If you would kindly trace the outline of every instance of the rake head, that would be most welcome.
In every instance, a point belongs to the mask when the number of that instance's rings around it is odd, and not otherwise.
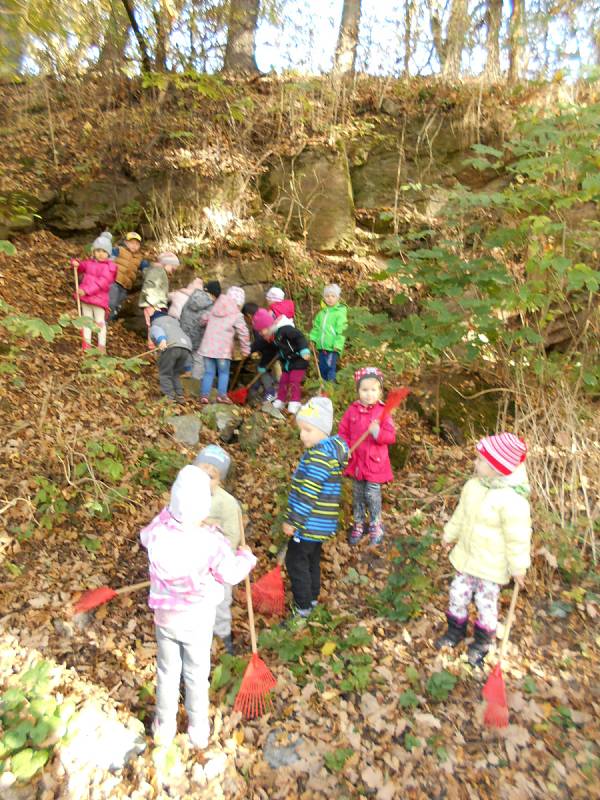
[[[257,653],[253,653],[245,672],[234,705],[234,710],[241,712],[245,718],[250,719],[260,716],[265,712],[266,708],[271,706],[270,691],[276,686],[276,679]]]
[[[488,727],[503,728],[508,726],[509,718],[505,685],[500,664],[497,664],[490,674],[482,691],[483,696],[487,703],[484,715],[484,722]]]
[[[102,587],[84,592],[74,607],[74,613],[82,613],[95,608],[113,599],[117,594],[114,590],[107,586]]]
[[[239,405],[245,405],[247,400],[248,394],[248,387],[240,387],[239,389],[233,390],[228,392],[227,395],[232,402]]]
[[[277,565],[274,569],[264,575],[252,585],[252,598],[254,606],[260,613],[282,616],[285,610],[285,589],[280,565]]]

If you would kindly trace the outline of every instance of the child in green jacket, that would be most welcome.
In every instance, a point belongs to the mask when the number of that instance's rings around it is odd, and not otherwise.
[[[331,284],[324,287],[322,308],[315,317],[310,335],[310,339],[317,347],[319,359],[319,368],[322,378],[327,381],[335,381],[338,360],[343,351],[345,340],[345,333],[347,326],[347,307],[340,302],[341,290],[337,284]]]

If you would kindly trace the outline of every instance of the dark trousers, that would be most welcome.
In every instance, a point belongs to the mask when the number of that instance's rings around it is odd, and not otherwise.
[[[190,351],[184,348],[175,346],[167,349],[161,352],[158,363],[160,388],[164,395],[172,399],[184,396],[183,388],[180,379],[180,374],[186,370],[187,363],[190,355]]]
[[[290,578],[294,600],[298,609],[304,611],[311,609],[311,604],[318,600],[320,589],[320,572],[321,542],[317,542],[291,539],[289,542],[285,562],[287,571]]]
[[[319,360],[319,370],[324,381],[335,381],[336,377],[337,362],[339,357],[338,353],[334,351],[330,351],[320,350],[318,354]]]

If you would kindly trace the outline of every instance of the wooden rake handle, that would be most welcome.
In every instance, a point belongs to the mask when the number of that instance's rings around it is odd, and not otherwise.
[[[140,589],[145,588],[150,586],[150,581],[145,581],[126,586],[120,588],[115,590],[116,595],[122,595],[131,593]]]
[[[517,600],[519,592],[519,584],[515,581],[509,609],[505,625],[500,651],[499,656],[499,663],[502,663],[505,657],[511,629],[515,615]]]
[[[78,316],[81,317],[82,313],[79,290],[78,267],[73,264],[74,278],[75,285],[76,291],[76,297]]]
[[[324,384],[319,364],[317,351],[314,342],[311,341],[310,344],[311,350],[313,354],[316,368],[318,376],[321,389],[323,389]]]
[[[248,574],[245,579],[245,585],[247,606],[248,614],[252,653],[257,654],[257,644],[255,624],[250,579]],[[245,547],[245,534],[243,518],[241,510],[239,516],[241,545]]]
[[[264,373],[257,372],[257,373],[244,388],[249,389],[261,378]],[[266,370],[270,369],[275,363],[278,359],[278,356],[275,356],[267,365]]]

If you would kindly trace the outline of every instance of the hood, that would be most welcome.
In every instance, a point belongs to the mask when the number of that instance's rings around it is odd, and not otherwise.
[[[336,458],[342,469],[347,465],[349,453],[349,449],[345,441],[340,436],[335,435],[321,441],[317,446],[321,450],[329,457]]]
[[[270,306],[270,310],[277,316],[285,316],[289,318],[293,318],[295,314],[295,305],[293,301],[289,299],[284,299],[284,300],[272,302]]]
[[[241,313],[237,303],[230,297],[226,295],[220,295],[218,299],[215,302],[212,310],[212,314],[217,317],[221,317],[236,316]]]
[[[285,316],[280,316],[276,321],[273,327],[275,331],[285,326],[290,326],[295,327],[292,319]]]
[[[205,472],[192,465],[188,465],[179,472],[171,490],[169,509],[171,516],[187,529],[197,526],[209,516],[211,503],[210,480]]]
[[[203,289],[195,289],[190,296],[190,297],[186,304],[187,309],[196,312],[204,311],[211,307],[213,303],[213,300],[209,294]]]

